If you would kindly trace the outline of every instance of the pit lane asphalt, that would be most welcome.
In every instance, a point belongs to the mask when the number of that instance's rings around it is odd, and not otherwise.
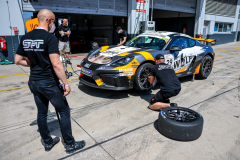
[[[85,140],[87,144],[84,149],[69,155],[65,153],[64,148],[62,144],[58,144],[49,152],[45,152],[40,136],[37,130],[36,116],[37,112],[33,97],[28,88],[13,90],[12,91],[0,92],[0,155],[1,159],[88,159],[152,159],[240,159],[240,74],[239,69],[240,53],[239,42],[237,42],[213,47],[216,53],[215,63],[211,75],[205,80],[196,78],[194,82],[191,81],[192,76],[181,78],[182,90],[178,96],[171,98],[171,102],[176,102],[180,106],[190,108],[199,112],[204,117],[204,126],[202,136],[195,141],[189,142],[180,142],[169,139],[163,136],[155,129],[158,117],[158,112],[147,109],[149,99],[158,91],[157,86],[151,93],[145,94],[133,90],[125,91],[108,91],[91,88],[84,85],[78,86],[78,80],[69,81],[72,90],[71,94],[67,97],[71,110],[73,134],[76,140]],[[27,86],[28,74],[0,78],[0,90],[5,90],[18,87],[23,87]],[[61,136],[58,123],[55,114],[54,109],[50,104],[48,121],[50,131],[53,136]],[[20,68],[15,65],[8,65],[4,66],[0,66],[0,76],[25,73],[21,69],[28,73],[29,69],[24,67]],[[82,57],[77,57],[72,60],[74,67],[81,62]],[[76,79],[79,76],[75,75],[69,79]]]

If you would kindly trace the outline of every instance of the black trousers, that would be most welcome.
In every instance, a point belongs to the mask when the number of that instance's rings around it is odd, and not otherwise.
[[[152,98],[150,102],[151,105],[157,102],[170,103],[169,97],[170,98],[174,96],[178,95],[181,89],[176,89],[178,90],[171,90],[167,91],[165,90],[163,91],[161,90],[155,94]]]
[[[37,121],[40,133],[41,136],[45,144],[51,144],[53,140],[50,134],[47,124],[47,117],[49,101],[51,102],[51,103],[56,109],[59,113],[61,118],[61,122],[60,122],[62,130],[63,137],[66,144],[69,145],[76,143],[72,134],[70,115],[70,109],[66,99],[63,95],[64,91],[63,90],[59,85],[59,81],[49,80],[41,80],[39,81],[29,81],[28,85],[30,89],[34,96],[35,102],[38,110]]]

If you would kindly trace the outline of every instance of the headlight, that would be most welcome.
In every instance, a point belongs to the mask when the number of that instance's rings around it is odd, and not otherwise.
[[[119,60],[111,64],[110,66],[115,67],[127,65],[129,63],[135,58],[133,57],[126,57],[124,58]]]

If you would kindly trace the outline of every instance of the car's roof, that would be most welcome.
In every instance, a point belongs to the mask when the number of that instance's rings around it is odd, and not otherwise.
[[[140,36],[147,36],[162,37],[170,37],[174,35],[185,36],[183,37],[193,38],[191,36],[184,34],[175,32],[163,31],[146,31],[146,32],[139,35]]]

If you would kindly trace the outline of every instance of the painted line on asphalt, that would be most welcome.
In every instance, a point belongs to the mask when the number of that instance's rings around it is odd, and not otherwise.
[[[71,56],[68,58],[73,58],[82,57],[86,57],[88,55],[84,55],[82,56]]]
[[[231,54],[225,55],[215,56],[218,57],[223,57],[227,56],[236,55],[240,54],[240,53],[234,53],[236,54]]]
[[[4,92],[16,90],[28,88],[30,87],[26,86],[24,87],[19,87],[13,88],[2,90],[0,90],[0,92]],[[73,79],[69,79],[68,82],[76,80],[80,79],[79,78],[75,78]]]
[[[28,88],[28,86],[24,86],[26,87],[18,87],[4,90],[0,90],[0,92],[3,92],[15,90]]]
[[[240,48],[232,48],[234,49],[229,49],[221,50],[213,51],[215,52],[226,51],[231,50],[240,49]]]
[[[19,74],[15,74],[11,75],[0,76],[0,78],[10,77],[15,76],[25,75],[29,75],[31,73],[23,73]],[[79,68],[77,67],[73,67],[73,69],[76,68]],[[68,69],[72,69],[72,68],[66,68]]]
[[[13,76],[26,75],[31,74],[29,73],[24,73],[20,74],[16,74],[10,75],[0,76],[0,78],[9,77]]]

